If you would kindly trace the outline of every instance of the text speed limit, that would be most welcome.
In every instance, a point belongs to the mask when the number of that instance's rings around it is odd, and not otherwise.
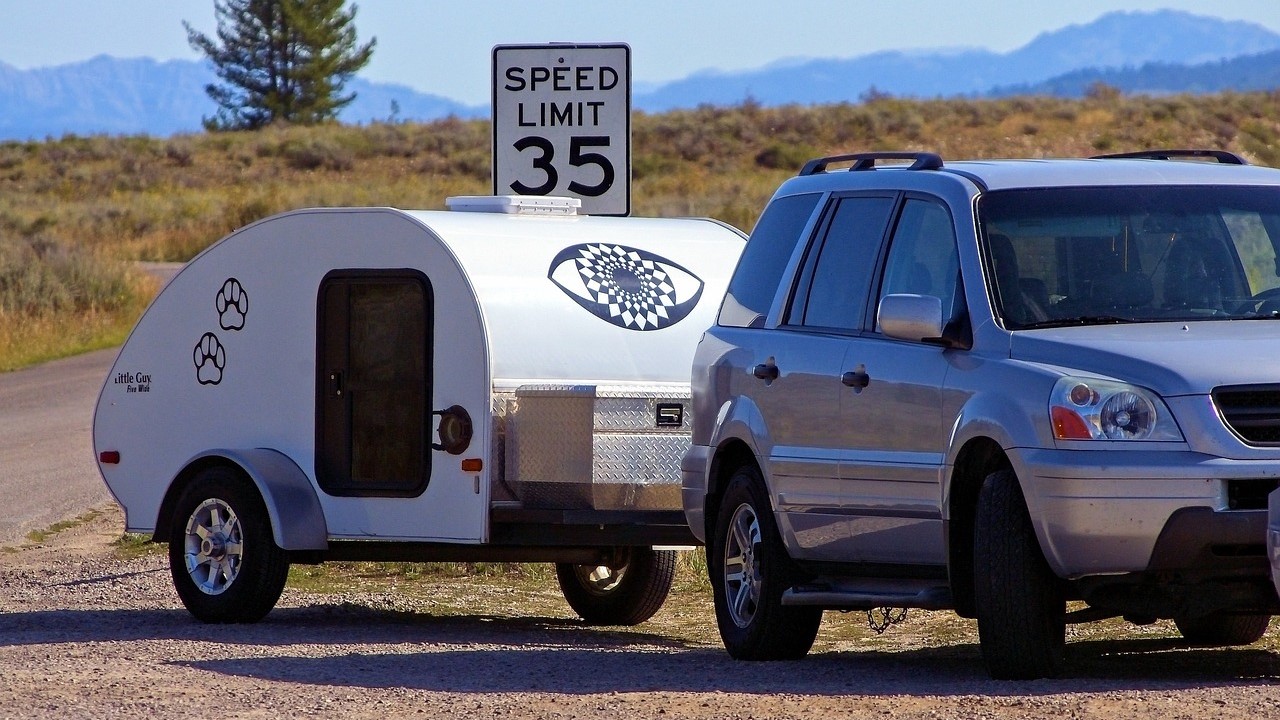
[[[580,198],[584,214],[627,215],[630,207],[630,54],[627,45],[556,45],[538,46],[500,46],[494,48],[494,194],[561,195]]]

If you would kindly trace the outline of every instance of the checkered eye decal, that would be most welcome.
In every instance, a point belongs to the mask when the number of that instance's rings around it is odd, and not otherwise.
[[[674,324],[685,318],[697,304],[703,291],[703,281],[683,267],[658,255],[625,246],[601,243],[576,245],[564,249],[553,259],[547,277],[582,307],[601,319],[621,328],[642,331],[657,330]]]

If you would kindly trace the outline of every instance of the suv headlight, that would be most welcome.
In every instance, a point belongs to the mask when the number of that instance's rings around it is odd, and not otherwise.
[[[1137,386],[1095,378],[1063,377],[1057,381],[1050,398],[1049,411],[1055,438],[1065,440],[1118,440],[1182,441],[1183,437],[1167,406],[1156,394]]]

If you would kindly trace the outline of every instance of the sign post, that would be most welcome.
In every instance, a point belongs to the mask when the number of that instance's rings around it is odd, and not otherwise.
[[[545,45],[500,45],[493,48],[493,182],[495,195],[560,195],[581,198],[583,213],[599,215],[627,215],[630,211],[631,150],[630,143],[631,89],[630,48],[627,44],[553,44]]]

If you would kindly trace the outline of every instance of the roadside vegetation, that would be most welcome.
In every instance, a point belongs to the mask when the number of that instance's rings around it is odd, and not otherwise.
[[[548,625],[579,621],[560,593],[552,564],[472,563],[332,562],[319,565],[293,565],[285,589],[305,604],[328,605],[336,612],[370,607],[411,621],[416,618],[499,621]],[[864,652],[901,650],[904,646],[937,648],[940,653],[978,663],[976,621],[959,617],[951,611],[910,610],[903,616],[892,610],[893,623],[885,623],[885,609],[871,611],[826,612],[813,654],[853,649]],[[703,549],[680,552],[674,583],[666,603],[654,618],[635,627],[608,627],[609,632],[663,637],[670,643],[720,647]],[[1163,620],[1140,627],[1118,618],[1067,627],[1070,643],[1101,642],[1118,643],[1113,651],[1118,654],[1142,652],[1180,652],[1190,648],[1171,621]],[[112,556],[123,561],[149,557],[165,563],[166,545],[150,543],[148,535],[126,534],[112,543]],[[1280,651],[1280,634],[1272,631],[1250,649],[1271,652]],[[42,542],[72,525],[53,527],[39,534]],[[1130,642],[1139,639],[1158,642],[1142,648]],[[1190,667],[1203,660],[1189,655],[1186,662]],[[1084,608],[1083,604],[1072,603],[1070,610]],[[1233,648],[1205,652],[1231,653]],[[1085,656],[1099,650],[1080,650]]]
[[[33,530],[27,533],[26,540],[31,543],[38,544],[45,542],[55,535],[64,531],[83,526],[92,522],[104,514],[102,510],[92,509],[75,518],[57,522],[44,529]]]
[[[383,205],[424,209],[443,208],[447,195],[491,193],[489,123],[448,119],[430,123],[391,123],[362,126],[271,126],[256,131],[198,134],[168,138],[71,136],[43,141],[0,143],[0,371],[119,342],[156,289],[145,275],[130,268],[130,261],[185,261],[232,230],[273,213],[308,206]],[[656,115],[637,113],[633,121],[633,209],[638,216],[711,216],[748,230],[773,189],[806,160],[819,155],[878,149],[932,149],[946,158],[1080,156],[1153,147],[1211,147],[1236,151],[1257,164],[1280,166],[1280,91],[1203,96],[1129,97],[1099,85],[1082,101],[1029,96],[995,100],[907,100],[873,94],[856,103],[811,107],[766,108],[749,101],[731,108],[705,107]]]

